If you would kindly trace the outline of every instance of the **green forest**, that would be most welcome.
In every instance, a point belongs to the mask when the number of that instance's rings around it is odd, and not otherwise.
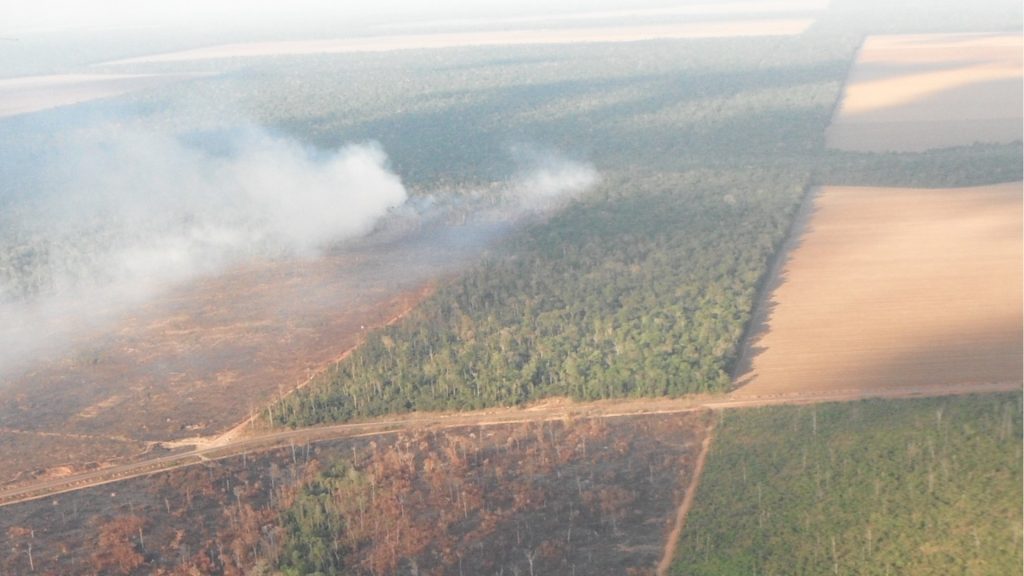
[[[743,574],[947,574],[1000,575],[1019,573],[1021,564],[1022,440],[1021,393],[1001,395],[895,401],[872,400],[857,403],[759,409],[723,412],[695,502],[679,545],[673,574],[696,576]]]
[[[508,144],[534,141],[592,162],[601,184],[559,212],[521,228],[479,264],[441,283],[434,294],[401,322],[369,335],[360,349],[266,413],[278,424],[298,426],[399,412],[515,405],[554,395],[583,400],[725,391],[759,287],[803,197],[817,184],[966,185],[1012,179],[1021,169],[1021,143],[962,147],[911,154],[850,153],[826,150],[823,138],[860,37],[821,31],[792,38],[721,39],[680,43],[523,48],[500,59],[486,50],[449,54],[448,66],[438,67],[417,54],[386,60],[331,60],[317,65],[340,75],[373,74],[374,83],[344,86],[346,110],[306,117],[296,112],[325,101],[329,89],[313,82],[285,116],[261,107],[267,122],[324,145],[365,137],[379,138],[405,181],[424,192],[508,178],[515,170]],[[382,116],[380,101],[404,112]],[[332,78],[306,70],[303,77]],[[274,68],[274,74],[300,74]]]
[[[406,320],[371,336],[347,361],[333,368],[309,390],[285,401],[278,413],[281,422],[295,425],[412,410],[429,410],[509,405],[553,395],[589,400],[635,395],[657,396],[723,390],[729,385],[729,370],[767,260],[784,237],[790,213],[803,193],[802,182],[786,173],[759,174],[764,192],[742,193],[712,174],[678,174],[653,184],[644,194],[633,193],[614,202],[593,198],[523,233],[504,253],[445,285]],[[616,182],[604,183],[605,194],[615,195]]]

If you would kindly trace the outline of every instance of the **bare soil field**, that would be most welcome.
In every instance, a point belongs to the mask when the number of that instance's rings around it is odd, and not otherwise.
[[[21,481],[42,481],[69,476],[78,472],[91,470],[108,462],[121,461],[146,453],[150,446],[144,442],[123,438],[79,435],[56,432],[34,432],[0,427],[0,471],[0,485]]]
[[[981,142],[1009,142],[1021,139],[1024,104],[1022,85],[1022,54],[1024,43],[1021,35],[942,34],[938,35],[877,36],[867,38],[847,81],[843,98],[826,136],[829,147],[858,151],[915,151]]]
[[[5,79],[0,79],[0,118],[33,112],[115,96],[138,90],[156,87],[194,76],[188,75],[150,74],[142,75],[80,74],[60,75],[39,76]]]
[[[304,535],[308,546],[318,538],[344,553],[341,562],[351,574],[653,574],[686,491],[713,416],[703,411],[688,414],[648,415],[606,419],[581,419],[420,431],[307,444],[238,456],[8,507],[0,517],[0,569],[3,573],[80,574],[240,574],[288,563],[294,555],[313,563],[313,549],[297,548],[293,531],[314,514],[320,515],[320,536]]]
[[[816,194],[802,232],[796,232],[788,259],[773,282],[770,297],[761,307],[737,377],[737,396],[761,396],[826,391],[883,389],[918,386],[1022,381],[1022,184],[1018,183],[959,189],[921,189],[826,187]]]
[[[443,34],[416,34],[308,41],[293,41],[229,44],[108,62],[103,65],[175,62],[231,58],[295,55],[382,52],[400,50],[450,48],[476,46],[500,46],[550,44],[630,42],[661,39],[681,39],[756,36],[796,35],[807,29],[814,21],[806,18],[786,19],[774,19],[709,21],[705,22],[685,22],[661,25],[513,30],[479,32],[462,32]]]

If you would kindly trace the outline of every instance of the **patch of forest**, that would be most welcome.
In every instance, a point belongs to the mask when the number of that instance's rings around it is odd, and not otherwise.
[[[589,400],[629,396],[659,396],[724,390],[730,383],[729,372],[767,260],[784,238],[791,214],[803,193],[803,179],[785,171],[739,170],[730,173],[700,172],[606,181],[601,192],[519,235],[503,253],[449,282],[403,321],[370,336],[348,360],[332,368],[316,382],[273,409],[278,423],[299,425],[414,410],[472,409],[496,405],[512,405],[554,395]],[[747,184],[736,183],[742,174]]]
[[[1022,561],[1022,395],[1012,394],[892,401],[874,400],[855,403],[729,411],[722,413],[698,493],[679,545],[672,573],[689,575],[764,574],[952,574],[997,575],[1019,573]]]
[[[705,413],[596,419],[575,419],[441,430],[430,429],[295,446],[219,460],[4,508],[0,521],[0,574],[292,575],[331,574],[653,574],[711,418]]]

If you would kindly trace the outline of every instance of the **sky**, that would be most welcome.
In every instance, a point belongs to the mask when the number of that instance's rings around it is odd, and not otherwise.
[[[383,35],[484,25],[500,27],[522,25],[524,17],[533,23],[550,16],[613,11],[656,10],[694,4],[716,4],[718,0],[421,0],[0,0],[0,78],[79,72],[96,63],[220,44],[339,38]],[[799,2],[819,0],[783,0]]]

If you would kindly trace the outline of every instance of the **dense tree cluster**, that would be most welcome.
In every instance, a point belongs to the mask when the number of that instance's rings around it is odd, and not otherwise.
[[[287,399],[274,413],[280,422],[296,425],[401,411],[470,408],[516,404],[555,394],[585,400],[627,396],[657,396],[723,390],[730,382],[729,373],[767,261],[786,235],[790,215],[803,191],[801,179],[785,171],[736,171],[729,173],[701,172],[653,176],[638,189],[621,190],[639,180],[608,180],[601,193],[526,231],[505,251],[449,283],[405,321],[374,334],[349,358],[304,392]]]
[[[816,170],[816,179],[819,183],[836,185],[881,186],[897,186],[931,188],[977,186],[1019,180],[1024,172],[1024,152],[1020,141],[1006,144],[978,144],[931,150],[918,153],[875,153],[830,151],[821,161]]]
[[[412,72],[410,91],[408,111],[436,104],[429,112],[411,111],[383,120],[348,121],[331,117],[340,135],[375,130],[394,155],[397,169],[412,182],[435,182],[430,171],[441,165],[471,182],[502,173],[504,154],[494,136],[543,142],[590,157],[603,180],[599,188],[560,212],[521,231],[497,253],[459,277],[443,283],[435,295],[403,321],[369,337],[360,349],[309,387],[271,410],[277,424],[300,425],[411,410],[458,409],[518,404],[553,395],[585,400],[629,396],[659,396],[725,390],[759,286],[812,179],[811,172],[854,44],[817,40],[813,51],[803,42],[732,39],[695,47],[682,45],[523,50],[520,60],[471,62],[467,67],[437,69],[432,79]],[[289,130],[308,135],[325,127],[296,118],[283,122]],[[431,147],[430,142],[453,142],[453,147]],[[459,157],[439,162],[435,153]],[[462,87],[439,92],[438,85]],[[391,83],[385,70],[381,85]],[[457,106],[448,100],[461,93]]]

